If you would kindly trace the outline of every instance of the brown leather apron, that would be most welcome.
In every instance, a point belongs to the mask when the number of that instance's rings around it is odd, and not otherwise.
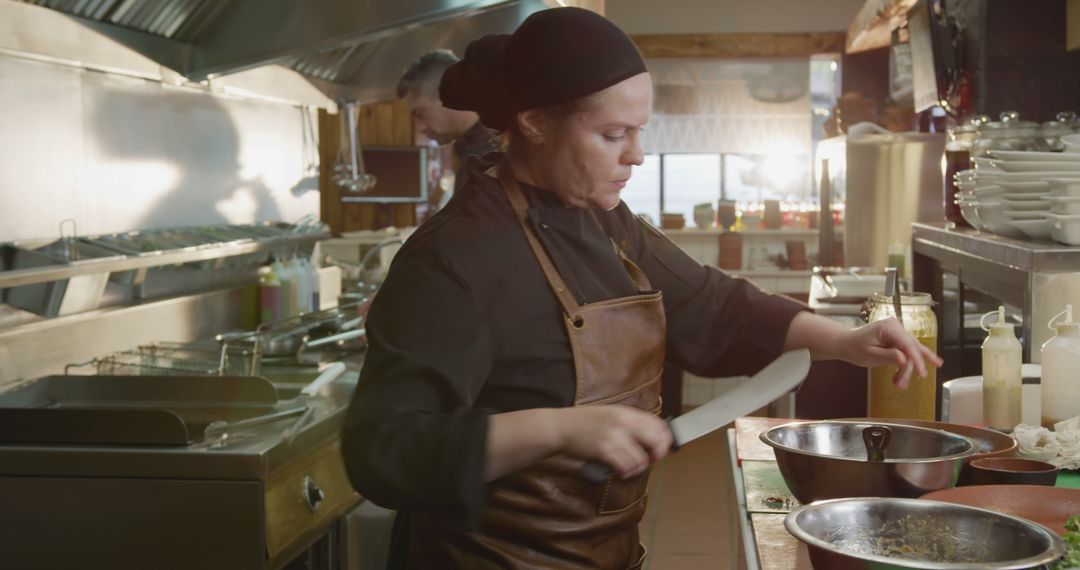
[[[638,539],[638,523],[645,512],[648,471],[625,481],[613,477],[604,484],[590,484],[581,477],[582,460],[560,454],[492,482],[478,532],[465,533],[430,513],[411,513],[409,568],[578,568],[639,569],[646,554]],[[658,415],[660,408],[660,380],[663,366],[666,328],[661,293],[653,291],[644,273],[612,243],[640,294],[581,306],[572,297],[528,219],[528,204],[505,163],[499,176],[531,248],[562,307],[573,356],[576,375],[575,406],[622,404]]]

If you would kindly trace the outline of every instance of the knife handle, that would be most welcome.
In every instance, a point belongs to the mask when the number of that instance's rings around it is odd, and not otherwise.
[[[604,463],[596,461],[588,461],[583,467],[581,471],[582,478],[589,483],[598,485],[605,483],[608,479],[612,477],[613,473],[612,469]]]
[[[581,471],[581,475],[584,480],[593,484],[604,484],[613,474],[613,470],[607,465],[601,462],[595,461],[586,462]],[[678,451],[680,446],[673,436],[671,450]],[[670,429],[672,420],[675,416],[670,416],[665,419]]]

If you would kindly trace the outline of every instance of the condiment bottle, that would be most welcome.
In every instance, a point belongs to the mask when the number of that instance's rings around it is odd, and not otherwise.
[[[1004,306],[999,306],[999,310],[983,315],[979,325],[990,333],[982,344],[983,404],[983,422],[990,428],[1006,431],[1010,431],[1021,422],[1021,398],[1022,384],[1021,365],[1022,361],[1021,346],[1015,335],[1013,324],[1006,322]],[[985,324],[988,317],[997,315],[997,321],[989,326]]]
[[[898,367],[894,365],[869,368],[868,403],[868,413],[869,417],[908,419],[935,420],[936,408],[936,366],[926,362],[927,376],[919,378],[914,373],[907,389],[898,388],[891,381]],[[902,322],[906,330],[921,343],[936,352],[937,348],[937,320],[932,308],[932,297],[927,293],[908,293],[902,295]],[[868,318],[869,322],[897,316],[890,296],[878,294],[871,297],[871,308]]]
[[[282,288],[282,283],[279,276],[274,270],[274,266],[264,268],[266,273],[262,276],[259,290],[260,298],[260,322],[267,322],[274,321],[282,318],[282,300],[281,296]]]
[[[1041,422],[1045,427],[1051,427],[1056,423],[1080,415],[1080,384],[1077,380],[1080,373],[1080,324],[1073,321],[1072,305],[1066,305],[1066,309],[1052,318],[1048,325],[1051,329],[1056,331],[1056,335],[1042,345]],[[1063,315],[1065,319],[1055,325],[1055,321]]]

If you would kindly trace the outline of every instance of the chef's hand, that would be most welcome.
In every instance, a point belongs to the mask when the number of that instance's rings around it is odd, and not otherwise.
[[[908,388],[913,371],[923,377],[927,375],[927,363],[940,367],[944,362],[934,352],[920,343],[894,318],[883,319],[855,329],[851,329],[827,318],[808,312],[800,312],[790,323],[785,339],[784,351],[805,348],[810,349],[813,358],[818,360],[839,359],[861,366],[897,365],[898,369],[893,378],[893,383],[900,388]]]
[[[920,377],[926,377],[928,363],[937,367],[942,365],[944,360],[910,334],[895,317],[876,321],[858,328],[848,330],[838,345],[842,359],[857,365],[870,367],[888,365],[897,365],[898,369],[893,378],[893,383],[900,388],[905,389],[909,386],[913,371]]]
[[[672,434],[666,422],[656,416],[628,406],[620,405],[575,407],[560,409],[561,418],[558,422],[562,452],[581,459],[595,461],[608,465],[617,476],[625,479],[642,473],[653,463],[665,456],[672,446]]]

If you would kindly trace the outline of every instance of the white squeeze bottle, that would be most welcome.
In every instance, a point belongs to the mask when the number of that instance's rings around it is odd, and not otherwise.
[[[1064,311],[1052,318],[1048,325],[1051,329],[1056,331],[1056,335],[1042,345],[1041,422],[1044,426],[1051,427],[1058,422],[1080,415],[1080,356],[1080,325],[1072,320],[1072,305],[1069,304]],[[1055,321],[1063,315],[1065,319],[1055,325]]]
[[[292,299],[295,294],[295,283],[291,277],[291,272],[286,263],[276,258],[271,266],[272,270],[278,277],[281,286],[280,295],[280,309],[278,312],[282,318],[287,318],[294,315],[294,306]]]
[[[1006,322],[1004,306],[1000,306],[997,311],[984,314],[979,325],[990,333],[982,345],[983,405],[983,422],[990,428],[1011,432],[1021,421],[1021,401],[1022,381],[1021,366],[1022,358],[1021,345],[1016,337],[1011,323]],[[997,315],[997,321],[987,328],[985,321],[992,315]]]

